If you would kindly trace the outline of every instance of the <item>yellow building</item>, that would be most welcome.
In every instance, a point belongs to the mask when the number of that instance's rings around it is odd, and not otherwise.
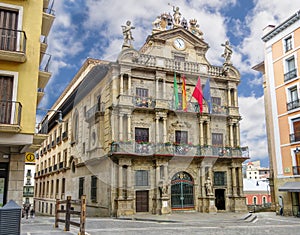
[[[282,212],[286,215],[299,215],[300,211],[300,134],[300,113],[299,90],[299,68],[300,64],[299,60],[300,50],[300,11],[299,11],[278,26],[269,26],[265,28],[263,39],[265,46],[265,61],[253,68],[264,73],[264,82],[265,104],[268,142],[268,146],[270,159],[270,186],[272,194],[272,201],[278,213]]]
[[[36,108],[43,95],[43,90],[51,76],[48,70],[48,65],[50,56],[45,53],[47,48],[46,40],[54,20],[53,1],[45,0],[32,0],[28,1],[20,0],[5,0],[0,2],[0,111],[0,207],[10,200],[16,201],[20,205],[22,205],[24,174],[25,153],[33,152],[40,146],[40,142],[45,138],[41,135],[35,134]]]

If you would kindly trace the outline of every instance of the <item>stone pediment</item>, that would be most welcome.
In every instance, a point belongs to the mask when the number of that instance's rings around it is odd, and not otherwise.
[[[147,42],[150,41],[158,41],[162,42],[162,43],[167,41],[176,39],[177,37],[181,37],[195,47],[203,48],[204,49],[208,50],[209,47],[207,43],[202,39],[198,37],[189,31],[185,29],[182,27],[178,27],[173,29],[163,31],[153,34],[152,35],[148,37]]]

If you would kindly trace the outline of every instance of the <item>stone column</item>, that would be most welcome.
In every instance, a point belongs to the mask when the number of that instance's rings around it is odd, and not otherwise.
[[[119,140],[123,140],[123,120],[124,114],[119,114]]]
[[[131,140],[132,139],[131,126],[131,115],[129,114],[127,114],[127,118],[128,132],[128,140]]]
[[[207,121],[207,144],[210,145],[211,145],[211,134],[210,125],[210,121]]]
[[[242,197],[244,196],[243,189],[243,180],[242,167],[238,167],[238,171],[239,185],[238,184],[239,190],[239,196],[243,196]]]
[[[131,199],[133,197],[132,192],[132,181],[131,183],[132,174],[131,165],[128,165],[127,168],[127,195],[128,199]]]
[[[165,82],[166,78],[164,78],[163,81],[163,99],[167,98],[165,97],[166,95],[166,80]]]
[[[233,196],[236,197],[237,195],[237,183],[236,172],[236,168],[234,167],[231,168],[232,172],[232,182]]]
[[[229,132],[230,139],[230,143],[229,143],[231,148],[232,147],[234,146],[233,141],[233,125],[230,121],[229,126],[229,130],[230,134]]]
[[[233,105],[231,103],[231,94],[230,89],[229,87],[227,91],[228,99],[228,106],[229,106]]]
[[[128,95],[131,95],[131,76],[132,75],[128,74]]]
[[[155,129],[156,127],[155,131],[156,129],[156,143],[159,143],[160,138],[159,137],[159,121],[160,117],[158,116],[155,117],[156,124]]]
[[[120,95],[124,94],[123,93],[123,84],[124,86],[123,81],[124,83],[123,78],[123,74],[121,74],[120,79]]]
[[[201,147],[204,143],[203,132],[203,122],[201,119],[199,122],[200,139],[200,145]]]
[[[166,124],[167,118],[165,117],[163,117],[163,142],[166,143],[167,141],[167,122]]]
[[[240,146],[240,132],[239,123],[236,123],[236,137],[237,139],[236,140],[237,146]]]
[[[200,169],[201,173],[201,177],[200,175],[201,181],[201,193],[203,197],[206,197],[205,181],[205,166],[202,166]]]
[[[234,89],[234,106],[237,107],[238,107],[238,102],[237,91],[238,90]]]
[[[159,99],[161,97],[158,97],[159,91],[159,79],[160,78],[156,77],[155,89],[156,93],[155,95],[156,99]]]
[[[118,181],[118,185],[119,191],[118,189],[119,197],[117,198],[122,199],[123,199],[123,166],[121,165],[120,164],[118,170],[119,176],[118,174],[119,178]]]

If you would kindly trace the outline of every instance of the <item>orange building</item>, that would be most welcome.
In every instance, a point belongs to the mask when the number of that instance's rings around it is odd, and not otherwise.
[[[270,185],[273,205],[275,206],[278,213],[282,207],[284,215],[294,215],[296,216],[300,214],[300,119],[300,104],[299,97],[300,79],[299,74],[300,60],[298,59],[300,56],[300,11],[299,11],[277,26],[269,26],[265,28],[264,35],[262,39],[265,44],[265,58],[264,63],[257,65],[253,68],[264,73],[264,85],[265,105],[269,155],[270,159]]]

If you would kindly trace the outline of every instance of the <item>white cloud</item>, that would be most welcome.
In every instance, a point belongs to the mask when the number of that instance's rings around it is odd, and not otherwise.
[[[250,151],[250,155],[251,159],[264,159],[268,157],[267,146],[266,130],[265,119],[264,100],[263,96],[256,99],[253,95],[249,97],[239,97],[239,103],[240,111],[242,118],[240,123],[241,135],[241,142],[242,146],[248,146]]]

